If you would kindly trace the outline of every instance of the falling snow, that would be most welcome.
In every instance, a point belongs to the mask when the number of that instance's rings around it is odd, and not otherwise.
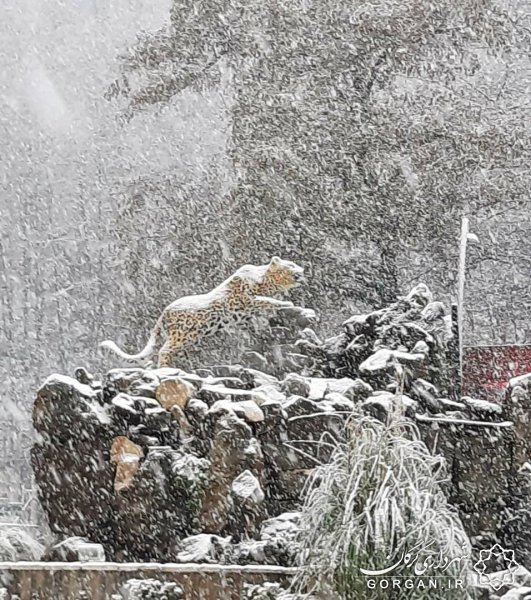
[[[271,569],[265,577],[238,579],[241,598],[295,600],[292,569],[302,569],[308,540],[301,524],[315,522],[330,489],[351,508],[350,520],[333,534],[341,538],[374,509],[376,516],[364,533],[375,570],[383,552],[392,557],[412,526],[403,515],[422,514],[431,501],[459,515],[454,530],[478,554],[500,543],[524,570],[516,583],[531,586],[530,462],[531,355],[530,34],[531,0],[288,0],[265,2],[254,0],[0,0],[0,403],[0,561],[21,565],[6,578],[0,568],[0,598],[15,599],[14,579],[26,576],[21,561],[102,562],[122,564],[105,600],[188,599],[191,584],[147,570],[141,577],[133,562],[210,565],[212,580],[229,577],[227,569]],[[270,311],[244,323],[230,323],[175,356],[173,367],[131,366],[126,352],[104,353],[99,345],[136,352],[143,347],[165,306],[195,314],[223,302],[234,276],[256,284],[274,256],[304,268],[305,282],[285,294]],[[419,442],[446,464],[446,479],[425,474],[399,488],[395,457],[409,458]],[[371,432],[384,422],[390,426],[382,436],[381,471],[396,479],[380,493],[375,466],[365,488],[352,487],[349,468],[373,461]],[[323,589],[302,591],[348,599],[332,543],[332,556],[324,555]],[[488,557],[490,572],[511,567],[504,552]],[[453,543],[449,530],[433,519],[431,538]],[[367,423],[367,443],[358,445],[348,437],[359,423]],[[496,594],[506,600],[525,596],[508,585]],[[357,545],[339,563],[357,569]],[[387,598],[389,593],[375,588],[367,598]],[[466,216],[470,230],[460,241],[461,222]],[[463,303],[457,289],[460,273],[464,282]],[[59,599],[56,591],[44,590],[42,598]],[[459,246],[467,251],[459,274]],[[93,598],[87,588],[74,599]],[[429,597],[415,588],[410,598]],[[413,504],[401,513],[406,495]],[[413,505],[429,489],[428,500]]]

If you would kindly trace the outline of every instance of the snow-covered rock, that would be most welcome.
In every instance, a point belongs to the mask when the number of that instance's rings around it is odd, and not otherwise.
[[[278,583],[272,582],[266,582],[262,584],[245,584],[243,592],[242,600],[318,600],[315,596],[306,594],[302,595],[296,594],[292,594]]]
[[[307,378],[295,373],[290,373],[281,383],[281,389],[288,395],[296,395],[306,397],[310,396],[311,384],[309,378]]]
[[[259,505],[264,501],[265,497],[264,493],[261,487],[260,482],[248,469],[235,478],[232,483],[231,491],[234,498],[242,505]]]
[[[187,537],[179,543],[179,550],[176,559],[177,562],[184,563],[217,563],[224,562],[225,555],[230,551],[231,541],[231,536],[223,537],[205,533]]]
[[[502,413],[502,406],[498,404],[484,400],[476,399],[467,396],[461,397],[461,402],[469,409],[471,413],[475,415],[479,418],[486,418],[490,417],[497,418],[501,417]]]
[[[235,560],[241,564],[269,564],[283,566],[293,566],[296,560],[298,549],[297,537],[299,533],[300,512],[288,512],[263,522],[258,539],[241,542],[235,549]]]
[[[260,539],[267,541],[277,541],[281,540],[287,544],[295,541],[300,529],[299,529],[301,513],[297,511],[283,513],[276,517],[267,520],[262,523],[260,534]]]
[[[349,399],[344,395],[337,392],[330,392],[326,394],[326,395],[324,400],[320,401],[320,406],[325,408],[326,410],[330,409],[330,410],[343,413],[346,415],[352,414],[355,410],[357,405],[353,401]]]
[[[397,394],[385,391],[377,391],[370,395],[361,405],[361,409],[368,414],[385,423],[396,410],[400,410],[402,415],[414,418],[415,414],[418,409],[418,402],[407,396],[402,394]]]
[[[0,524],[0,562],[23,561],[36,561],[41,560],[44,552],[44,548],[42,544],[35,539],[25,530],[20,527]]]
[[[366,398],[372,390],[371,386],[360,379],[352,379],[345,377],[340,379],[328,378],[310,378],[310,390],[308,396],[310,400],[320,400],[325,398],[329,393],[338,393],[355,402]]]
[[[47,549],[43,556],[42,560],[56,562],[105,562],[105,554],[103,546],[100,544],[91,542],[81,537],[71,537]]]
[[[253,389],[252,398],[258,405],[260,405],[268,401],[275,401],[282,402],[286,400],[286,395],[281,391],[277,385],[263,384]]]
[[[250,423],[257,423],[264,420],[264,413],[254,400],[244,400],[235,402],[228,400],[217,400],[210,408],[208,412],[212,415],[218,414],[222,412],[231,412],[243,418]]]
[[[392,350],[385,348],[380,348],[360,365],[359,369],[361,373],[366,373],[373,374],[387,372],[391,369],[395,369],[397,364],[410,365],[414,365],[421,364],[426,358],[424,354],[420,353],[412,353],[396,350]]]

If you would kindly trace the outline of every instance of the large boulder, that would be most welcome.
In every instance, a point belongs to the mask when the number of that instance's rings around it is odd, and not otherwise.
[[[202,508],[201,516],[203,531],[210,533],[219,534],[229,529],[234,520],[236,512],[241,511],[243,504],[242,500],[235,511],[235,501],[241,500],[234,492],[234,484],[242,474],[248,471],[253,475],[259,490],[263,474],[263,458],[260,446],[254,437],[251,427],[238,417],[230,414],[224,414],[218,419],[213,432],[213,442],[208,456],[210,465],[209,483]],[[256,509],[256,502],[250,502],[249,506],[253,515]],[[239,532],[232,530],[236,536]]]
[[[44,552],[44,546],[21,527],[14,526],[0,525],[0,562],[31,561],[36,561],[41,560]]]
[[[235,548],[234,559],[241,564],[264,564],[277,565],[286,567],[295,566],[299,549],[297,538],[299,533],[300,512],[294,512],[284,513],[263,522],[257,539],[243,541]]]
[[[52,546],[47,549],[42,558],[43,561],[58,562],[101,562],[105,561],[105,553],[102,545],[93,543],[81,537],[72,537],[67,539]]]
[[[110,414],[110,406],[104,404],[101,394],[92,387],[69,377],[55,375],[48,378],[38,391],[33,410],[33,423],[38,436],[31,454],[32,465],[39,488],[39,497],[52,532],[60,538],[76,536],[86,537],[103,544],[112,544],[112,529],[109,525],[112,514],[114,467],[110,460],[111,445],[116,433]]]
[[[226,562],[228,555],[231,551],[231,536],[225,538],[211,534],[202,534],[188,537],[182,540],[179,544],[179,551],[176,558],[177,562],[186,563],[221,563]]]

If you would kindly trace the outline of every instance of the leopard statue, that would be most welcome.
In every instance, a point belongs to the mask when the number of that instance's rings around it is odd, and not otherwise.
[[[293,303],[271,297],[282,293],[300,285],[303,279],[304,269],[292,262],[274,256],[269,264],[260,266],[244,265],[227,279],[208,293],[180,298],[176,300],[164,309],[153,329],[145,348],[137,354],[128,354],[121,350],[114,342],[109,340],[102,342],[100,346],[110,350],[123,359],[140,364],[145,364],[155,356],[158,348],[158,367],[171,367],[175,357],[196,344],[202,339],[213,334],[230,325],[249,320],[258,314],[272,310],[293,307]]]

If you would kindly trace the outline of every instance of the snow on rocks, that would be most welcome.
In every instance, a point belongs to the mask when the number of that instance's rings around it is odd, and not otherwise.
[[[232,483],[232,493],[233,497],[238,499],[241,504],[258,505],[264,501],[265,496],[258,480],[248,469],[236,477]]]
[[[263,522],[261,527],[260,536],[261,539],[267,541],[277,541],[281,539],[285,542],[295,542],[299,529],[300,519],[301,513],[297,511],[283,513],[276,517]]]
[[[265,384],[254,388],[252,398],[257,404],[261,405],[265,402],[269,401],[273,401],[284,402],[286,399],[286,395],[278,389],[278,386],[269,384]]]
[[[295,566],[298,549],[297,537],[299,532],[300,512],[294,511],[281,514],[277,517],[267,520],[263,522],[256,540],[246,540],[237,545],[234,552],[234,560],[240,564],[268,564],[286,566]]]
[[[111,403],[113,406],[127,414],[128,413],[132,415],[138,415],[138,411],[135,407],[135,399],[123,393],[121,393],[114,397]]]
[[[340,394],[352,401],[359,401],[367,397],[372,390],[371,386],[360,379],[353,379],[346,377],[338,379],[330,378],[310,378],[310,389],[308,397],[313,400],[326,399],[329,394],[336,393]]]
[[[385,373],[396,370],[397,365],[415,365],[422,364],[425,360],[427,356],[423,353],[412,353],[396,350],[390,350],[386,348],[379,349],[367,359],[360,364],[359,369],[361,373],[374,374]]]
[[[279,344],[263,352],[267,366],[257,368],[255,363],[210,366],[188,372],[175,368],[151,369],[112,369],[98,382],[81,368],[76,371],[76,379],[59,375],[49,377],[38,392],[33,417],[39,437],[32,451],[32,462],[41,500],[51,528],[60,539],[80,535],[103,545],[110,560],[183,560],[184,555],[230,537],[234,561],[289,565],[289,552],[270,537],[267,523],[282,513],[291,514],[300,507],[302,487],[312,470],[329,459],[334,441],[343,439],[346,419],[364,413],[387,422],[397,410],[416,422],[429,447],[444,454],[451,465],[472,465],[453,469],[456,504],[476,523],[484,517],[470,504],[477,501],[477,489],[484,495],[485,506],[492,506],[504,493],[510,479],[502,464],[507,455],[524,462],[531,456],[529,437],[531,406],[531,379],[514,379],[507,405],[502,408],[487,402],[452,396],[453,373],[448,359],[446,315],[442,304],[434,300],[426,286],[420,285],[388,307],[348,319],[337,335],[321,340],[311,329],[311,314],[297,313],[304,329],[296,342]],[[509,452],[506,439],[510,423],[514,423],[514,440]],[[476,475],[475,460],[484,462]],[[289,523],[286,527],[292,533],[297,528]],[[196,540],[185,548],[180,542]]]
[[[27,530],[15,525],[9,525],[3,522],[0,526],[0,562],[36,561],[41,560],[44,552],[44,548]],[[2,597],[0,586],[0,600]]]
[[[423,409],[431,413],[437,414],[444,411],[446,407],[455,410],[466,410],[466,406],[462,403],[445,404],[439,397],[439,392],[436,386],[432,384],[432,383],[421,378],[417,378],[410,386],[410,395],[417,400]]]
[[[193,396],[195,389],[193,385],[185,381],[179,377],[163,379],[156,389],[155,397],[162,407],[170,411],[173,406],[177,406],[184,409],[189,399]]]
[[[281,390],[288,395],[297,395],[307,397],[310,395],[311,387],[311,380],[296,373],[289,373],[281,383]]]
[[[225,562],[225,558],[231,547],[231,536],[223,537],[205,533],[187,537],[179,543],[176,561],[182,563],[218,563]]]
[[[235,533],[234,537],[237,539],[254,535],[257,530],[257,524],[261,522],[267,515],[264,504],[265,496],[260,480],[250,470],[246,470],[235,478],[232,483],[231,490],[231,498],[233,503],[230,520],[232,529]]]
[[[43,561],[54,562],[105,562],[105,553],[102,544],[93,543],[81,537],[71,537],[48,548],[42,558]]]
[[[42,432],[47,428],[49,415],[54,412],[55,416],[54,428],[66,432],[70,429],[73,422],[80,421],[89,424],[92,429],[104,428],[109,422],[109,415],[99,402],[98,392],[90,386],[82,383],[71,377],[56,374],[48,377],[38,392],[33,411],[33,425],[37,432]]]
[[[263,412],[258,404],[252,400],[245,400],[234,402],[227,400],[217,400],[209,410],[209,414],[214,414],[225,411],[226,412],[233,412],[236,416],[240,416],[250,423],[257,423],[263,421],[265,417]]]
[[[212,404],[219,400],[224,400],[226,399],[234,401],[250,400],[260,404],[268,398],[255,389],[246,389],[232,388],[221,385],[214,385],[206,383],[199,390],[198,396],[206,402]]]
[[[485,421],[502,420],[499,410],[472,399],[465,401],[441,401],[454,395],[455,366],[449,358],[447,317],[444,305],[434,299],[429,289],[423,284],[419,284],[408,294],[387,307],[366,314],[354,315],[343,323],[343,331],[320,342],[316,336],[305,335],[298,341],[299,349],[307,354],[309,364],[300,375],[286,377],[288,389],[314,400],[325,399],[326,393],[339,392],[367,412],[383,419],[389,417],[389,395],[385,396],[381,392],[404,396],[403,410],[414,419],[414,414],[435,415],[445,414],[450,419],[454,412],[459,419]],[[304,389],[303,382],[310,385],[309,393]]]
[[[471,413],[479,419],[488,420],[499,420],[502,415],[502,406],[498,404],[479,399],[475,399],[467,396],[461,397],[461,402],[468,408]]]
[[[316,401],[294,395],[274,376],[243,367],[221,366],[189,375],[178,369],[114,369],[93,387],[65,377],[51,377],[40,391],[35,405],[41,438],[33,448],[33,467],[41,492],[41,501],[53,532],[60,538],[83,536],[103,544],[111,560],[176,560],[176,541],[199,534],[230,536],[235,540],[258,533],[261,523],[286,509],[293,510],[299,505],[301,487],[310,470],[330,454],[319,449],[319,438],[326,432],[340,437],[344,420],[356,403],[351,399],[366,396],[371,387],[358,380],[328,378],[322,382],[293,373],[292,380],[306,383],[300,391],[320,398]],[[82,419],[84,414],[95,414],[96,430]],[[58,425],[64,436],[59,440],[56,434]]]
[[[400,410],[401,414],[413,419],[418,409],[418,402],[402,394],[398,394],[386,391],[376,391],[364,401],[362,402],[361,407],[363,411],[384,422],[388,420],[394,411]]]
[[[356,409],[356,403],[346,397],[342,394],[337,392],[328,392],[325,397],[325,399],[319,402],[320,406],[328,411],[338,413],[336,414],[350,415],[354,413]]]

